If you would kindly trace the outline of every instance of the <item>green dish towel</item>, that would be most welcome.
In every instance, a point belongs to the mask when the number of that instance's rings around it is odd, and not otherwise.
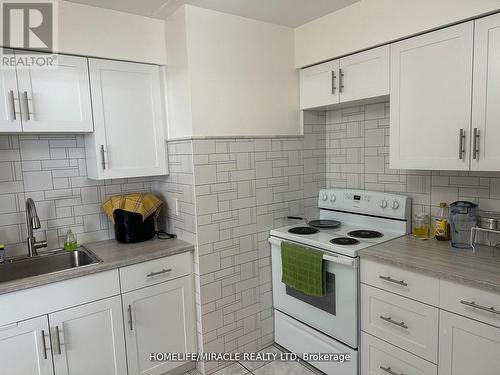
[[[320,297],[325,296],[326,282],[326,269],[323,265],[323,254],[321,251],[282,241],[281,246],[282,268],[282,282],[289,286],[302,292],[308,295]]]

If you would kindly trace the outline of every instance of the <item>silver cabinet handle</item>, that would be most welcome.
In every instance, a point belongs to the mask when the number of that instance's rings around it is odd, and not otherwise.
[[[335,72],[336,71],[332,70],[331,75],[331,83],[332,89],[331,94],[334,95],[335,93],[336,88],[335,84],[336,78]]]
[[[105,170],[106,168],[105,151],[104,145],[101,145],[100,148],[101,157],[101,161],[102,169]]]
[[[387,373],[391,375],[404,375],[403,373],[399,373],[399,374],[395,372],[390,368],[392,367],[388,367],[380,366],[380,369]]]
[[[343,92],[344,84],[344,74],[341,68],[339,70],[339,92],[341,93]]]
[[[146,275],[146,277],[151,277],[156,276],[167,273],[172,271],[172,269],[170,268],[168,269],[163,269],[160,271],[156,272],[152,272]]]
[[[487,307],[480,305],[476,304],[474,301],[470,301],[460,300],[460,303],[465,305],[471,307],[484,311],[490,312],[494,314],[500,315],[500,311],[495,309],[494,307]]]
[[[473,151],[472,149],[473,155],[473,159],[478,159],[479,157],[479,139],[480,135],[479,130],[478,128],[474,128],[473,133]]]
[[[128,312],[129,318],[128,322],[130,330],[131,331],[133,331],[133,327],[132,312],[132,307],[129,303],[128,308]]]
[[[397,284],[403,286],[407,287],[409,285],[403,280],[396,280],[388,276],[379,275],[379,278],[385,281]]]
[[[24,91],[23,94],[23,100],[25,108],[26,116],[26,120],[31,120],[29,105],[29,102],[28,95],[27,91]]]
[[[10,90],[9,95],[9,99],[11,107],[12,114],[12,118],[13,120],[17,120],[15,104],[14,91],[12,90]]]
[[[406,329],[410,328],[403,322],[404,321],[398,322],[394,320],[390,317],[380,316],[380,320],[381,319],[389,323],[393,324],[402,328]]]
[[[465,131],[464,129],[460,129],[459,136],[459,151],[458,155],[460,160],[462,160],[464,155],[465,149],[464,150],[465,144]]]
[[[58,352],[57,354],[61,355],[62,354],[61,345],[60,335],[60,331],[58,326],[55,327],[55,328]]]
[[[48,359],[47,353],[47,349],[45,337],[45,331],[43,330],[41,330],[42,341],[43,349],[42,347],[43,351],[44,359]]]

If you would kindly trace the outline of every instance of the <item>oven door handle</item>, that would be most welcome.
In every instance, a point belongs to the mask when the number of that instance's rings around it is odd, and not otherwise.
[[[330,254],[324,253],[323,256],[323,260],[330,262],[349,266],[353,268],[358,268],[358,262],[357,258],[352,258],[344,256],[334,254]],[[270,237],[268,240],[271,245],[274,245],[280,247],[281,245],[282,240],[277,240],[279,239]]]
[[[346,265],[351,267],[356,268],[358,263],[356,259],[340,256],[323,254],[323,260],[339,264]]]

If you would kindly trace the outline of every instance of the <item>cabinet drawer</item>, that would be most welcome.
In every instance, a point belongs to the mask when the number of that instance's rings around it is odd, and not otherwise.
[[[361,375],[391,375],[394,373],[408,375],[437,375],[437,366],[427,361],[413,355],[388,343],[366,333],[362,332],[361,337]]]
[[[447,281],[442,280],[440,284],[440,308],[496,326],[500,328],[500,294],[495,293]],[[485,311],[493,307],[495,311]]]
[[[361,327],[363,331],[371,334],[432,362],[437,364],[438,326],[438,309],[412,300],[365,285],[361,285]]]
[[[122,293],[155,284],[186,275],[191,274],[191,255],[189,251],[185,253],[178,254],[137,264],[125,267],[120,269],[120,280]]]
[[[361,261],[361,282],[382,289],[435,306],[439,305],[439,280],[429,276],[397,267],[363,259]]]

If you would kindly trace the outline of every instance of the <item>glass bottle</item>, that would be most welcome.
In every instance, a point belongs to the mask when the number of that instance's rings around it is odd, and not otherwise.
[[[450,240],[450,225],[448,219],[449,215],[448,214],[448,207],[445,202],[441,202],[439,206],[440,207],[439,211],[437,215],[434,219],[434,236],[436,240],[441,241],[446,241]]]
[[[426,212],[422,212],[420,213],[415,215],[413,226],[413,231],[412,233],[414,238],[423,239],[427,239],[429,238],[430,230],[430,223],[429,216]]]

